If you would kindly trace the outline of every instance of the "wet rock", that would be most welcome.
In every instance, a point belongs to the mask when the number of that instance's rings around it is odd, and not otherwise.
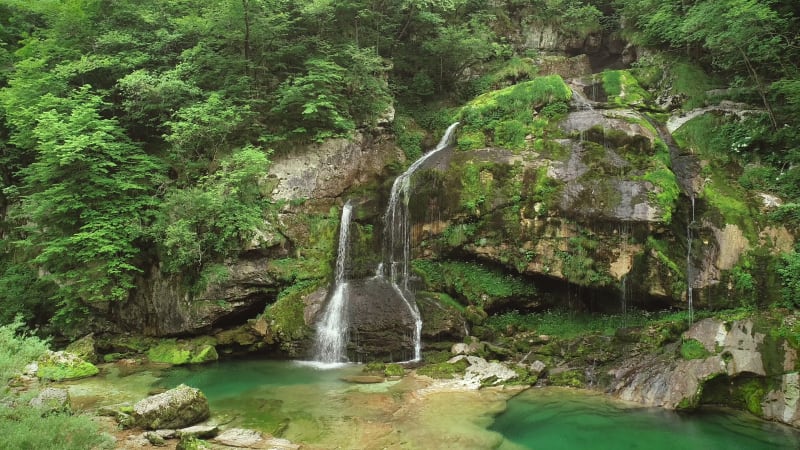
[[[224,431],[214,438],[213,441],[220,444],[240,448],[255,448],[259,449],[268,448],[264,435],[258,431],[238,428],[233,428]]]
[[[766,419],[779,421],[796,427],[800,427],[800,373],[796,372],[791,372],[781,376],[781,389],[770,391],[762,404],[763,416]]]
[[[469,364],[462,380],[462,384],[466,387],[474,389],[489,385],[498,385],[518,377],[517,372],[498,362],[488,362],[484,359],[476,356],[467,356],[466,358]]]
[[[173,428],[183,428],[205,420],[209,417],[210,411],[206,397],[200,390],[183,385],[167,391],[147,398],[136,403],[133,408],[133,417],[136,425],[148,429]]]
[[[176,435],[181,436],[192,436],[197,438],[206,439],[212,438],[219,434],[219,427],[216,425],[197,425],[189,427],[183,428],[176,431]]]
[[[57,412],[71,412],[71,405],[69,393],[66,389],[54,388],[44,388],[37,396],[30,400],[29,405],[34,408],[40,410],[44,413]]]

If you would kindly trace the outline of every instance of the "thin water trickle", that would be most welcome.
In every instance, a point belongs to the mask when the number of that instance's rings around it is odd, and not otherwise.
[[[436,147],[413,163],[407,170],[396,178],[392,186],[390,197],[384,217],[384,261],[378,266],[378,276],[387,277],[394,289],[406,304],[415,322],[414,341],[414,356],[413,361],[421,360],[421,339],[422,319],[408,286],[410,270],[411,248],[411,240],[409,211],[408,204],[411,177],[428,159],[446,148],[451,144],[458,122],[448,127],[444,135]]]
[[[349,244],[349,231],[353,205],[349,200],[343,207],[340,226],[333,294],[324,311],[323,317],[317,328],[316,338],[314,346],[314,360],[321,363],[336,364],[347,361],[346,351],[348,322],[347,317],[347,301],[348,285],[346,281],[346,267]]]
[[[691,204],[691,221],[688,222],[687,227],[687,267],[686,272],[687,294],[687,300],[690,317],[690,323],[693,323],[693,301],[692,272],[691,254],[692,250],[692,242],[693,238],[692,231],[692,227],[695,221],[695,199],[693,191],[690,196]]]

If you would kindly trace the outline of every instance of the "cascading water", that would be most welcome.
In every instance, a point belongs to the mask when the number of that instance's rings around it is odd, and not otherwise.
[[[384,217],[384,261],[378,266],[377,277],[387,277],[393,288],[405,303],[415,322],[415,327],[413,339],[414,345],[414,356],[413,361],[421,360],[421,339],[422,319],[415,302],[411,295],[408,284],[410,271],[411,243],[410,223],[408,203],[411,177],[427,160],[449,146],[459,122],[450,125],[436,147],[413,163],[407,170],[395,179],[391,190],[390,199]]]
[[[333,294],[325,309],[322,319],[317,328],[316,339],[314,345],[314,360],[323,363],[339,363],[347,361],[346,351],[348,322],[347,317],[347,303],[348,285],[345,274],[349,243],[349,232],[352,210],[352,205],[349,200],[343,207],[340,223],[339,240],[338,245]]]
[[[693,323],[693,299],[692,276],[692,264],[691,260],[692,244],[693,237],[692,232],[692,227],[695,221],[695,199],[693,191],[690,196],[691,204],[691,221],[688,222],[687,227],[687,267],[686,271],[687,293],[687,300],[690,317],[690,323]]]

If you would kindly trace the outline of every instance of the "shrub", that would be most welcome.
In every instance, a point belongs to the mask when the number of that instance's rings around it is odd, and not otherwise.
[[[0,384],[5,387],[5,382],[17,374],[21,372],[26,365],[36,360],[48,350],[46,342],[34,336],[26,334],[22,329],[22,320],[18,316],[11,324],[0,326]]]
[[[40,410],[27,407],[19,407],[11,408],[0,403],[0,448],[13,449],[60,450],[81,450],[90,449],[97,450],[114,448],[114,441],[112,437],[99,431],[97,425],[88,416],[57,413],[42,416]]]

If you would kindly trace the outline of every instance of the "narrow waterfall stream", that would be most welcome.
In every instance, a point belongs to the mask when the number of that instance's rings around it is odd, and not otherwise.
[[[695,222],[695,199],[693,191],[690,196],[691,204],[691,219],[687,224],[687,263],[686,272],[687,294],[687,300],[690,319],[690,323],[693,323],[693,294],[692,279],[693,275],[692,270],[692,243],[693,237],[692,228]]]
[[[346,352],[348,323],[347,312],[347,303],[348,285],[345,274],[349,244],[349,231],[352,212],[352,204],[349,200],[343,207],[340,226],[333,294],[324,311],[322,319],[318,326],[314,346],[314,361],[330,364],[342,363],[348,361]]]
[[[378,267],[378,276],[387,277],[392,286],[405,303],[415,322],[415,327],[413,339],[414,345],[414,357],[412,361],[417,361],[421,359],[421,339],[422,319],[408,285],[410,270],[411,248],[411,240],[409,210],[408,206],[411,177],[427,160],[451,144],[458,122],[451,124],[436,147],[413,163],[407,170],[396,178],[391,189],[390,199],[384,217],[384,260]]]

